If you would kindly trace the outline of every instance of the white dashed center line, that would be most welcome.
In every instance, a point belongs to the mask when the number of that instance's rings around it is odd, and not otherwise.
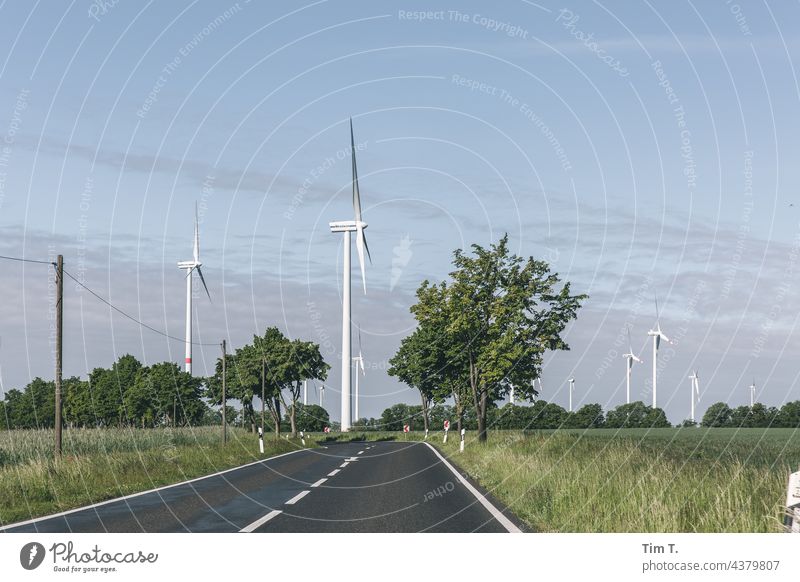
[[[349,463],[350,462],[344,462],[344,464],[343,462],[341,466],[340,464],[340,468],[342,468],[346,467]]]
[[[328,479],[326,478],[322,478],[310,486],[313,488],[318,487]]]
[[[357,455],[360,455],[364,453],[364,450],[362,450],[358,452]]]
[[[340,473],[340,469],[336,469],[334,470],[328,474],[328,478],[329,477],[335,476],[339,471]]]
[[[244,528],[240,530],[240,532],[247,533],[253,532],[256,529],[283,512],[280,510],[274,510]]]
[[[287,505],[292,505],[294,504],[305,496],[311,491],[307,490],[304,490],[286,502]]]

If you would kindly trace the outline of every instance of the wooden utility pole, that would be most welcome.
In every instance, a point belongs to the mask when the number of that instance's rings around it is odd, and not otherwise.
[[[55,455],[56,459],[60,459],[62,452],[62,346],[63,300],[63,255],[58,255],[57,258],[55,278],[56,278],[56,343],[55,366]]]
[[[226,407],[226,341],[224,338],[222,341],[222,426],[223,444],[227,443],[227,430]]]

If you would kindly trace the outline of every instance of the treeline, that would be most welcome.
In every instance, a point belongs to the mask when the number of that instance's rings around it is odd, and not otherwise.
[[[756,428],[767,427],[800,428],[800,401],[792,401],[784,404],[780,409],[775,407],[768,407],[761,403],[756,403],[752,406],[741,406],[733,408],[722,402],[712,404],[707,410],[702,419],[702,426],[712,427]]]
[[[672,426],[661,408],[653,408],[639,401],[619,406],[605,413],[600,404],[587,404],[573,413],[556,404],[538,400],[529,406],[507,404],[498,408],[490,408],[487,412],[487,424],[489,428],[525,430],[609,428],[668,428]],[[703,418],[702,425],[709,427],[773,427],[800,428],[800,401],[788,402],[780,409],[757,403],[752,407],[744,406],[732,409],[723,403],[711,405]],[[402,431],[405,424],[415,431],[426,430],[422,405],[397,404],[384,410],[380,418],[360,419],[353,425],[360,430],[389,431]],[[461,427],[457,425],[457,409],[448,405],[434,405],[428,411],[430,429],[437,431],[442,430],[444,421],[451,420],[454,430],[477,430],[479,425],[474,413],[469,409],[465,410]],[[693,426],[689,420],[675,426]]]
[[[173,362],[161,362],[147,367],[130,354],[120,357],[110,368],[95,368],[86,379],[71,377],[62,380],[62,413],[65,427],[147,427],[221,424],[222,360],[218,358],[215,376],[207,378],[189,375]],[[265,424],[279,434],[281,430],[320,430],[329,424],[328,414],[319,406],[304,407],[298,402],[304,380],[325,379],[329,366],[323,360],[316,343],[287,339],[277,328],[272,327],[262,336],[254,336],[253,343],[243,346],[227,356],[227,374],[226,397],[228,403],[240,402],[241,414],[228,405],[226,412],[228,422],[238,421],[255,432],[261,414],[255,410],[255,399],[264,394],[268,415]],[[9,389],[0,402],[0,429],[52,428],[55,424],[55,382],[36,378],[23,389]]]

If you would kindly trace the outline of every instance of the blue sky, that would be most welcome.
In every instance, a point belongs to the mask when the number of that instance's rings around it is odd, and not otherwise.
[[[800,397],[792,355],[800,346],[796,337],[799,207],[796,203],[799,82],[794,65],[800,42],[792,26],[799,8],[782,3],[594,2],[552,3],[407,2],[120,2],[0,3],[0,135],[0,221],[2,254],[40,258],[53,248],[88,285],[154,327],[183,335],[183,287],[176,261],[190,258],[193,205],[200,202],[203,267],[214,302],[197,297],[195,340],[214,344],[225,335],[235,347],[273,323],[291,335],[320,341],[333,367],[327,407],[338,419],[341,239],[328,231],[328,221],[350,219],[347,118],[354,119],[365,217],[373,260],[368,272],[369,295],[354,295],[353,315],[361,327],[368,368],[361,411],[373,416],[398,399],[416,403],[417,395],[385,375],[386,362],[414,324],[408,310],[420,280],[445,276],[453,248],[489,243],[508,231],[515,251],[547,260],[575,289],[591,296],[567,335],[572,351],[551,355],[544,371],[545,397],[566,405],[566,378],[576,376],[576,400],[614,407],[624,396],[623,328],[631,325],[635,350],[644,350],[645,364],[634,369],[635,397],[649,402],[650,351],[645,332],[654,324],[653,293],[662,305],[662,329],[676,341],[662,352],[658,399],[674,422],[688,416],[689,373],[698,368],[703,395],[699,410],[718,400],[742,405],[754,376],[762,401],[774,405]],[[52,376],[46,275],[34,265],[1,264],[0,347],[3,389],[24,385],[33,375]],[[137,327],[68,285],[66,374],[81,374],[128,351],[148,362],[182,359],[182,345]],[[200,374],[211,369],[218,350],[212,345],[194,351]]]

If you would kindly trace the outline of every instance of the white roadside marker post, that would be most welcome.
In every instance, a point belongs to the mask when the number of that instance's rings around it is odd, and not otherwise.
[[[428,431],[429,433],[428,429],[425,429],[424,441],[425,440],[427,440],[428,436]]]
[[[304,432],[302,431],[300,431],[301,442],[304,447],[306,446],[306,443],[304,437]]]
[[[462,452],[463,454],[465,442],[465,430],[463,427],[461,430],[460,448],[460,452]]]
[[[794,533],[800,533],[800,469],[796,472],[791,474],[788,481],[786,507],[786,515],[784,523],[788,531]]]
[[[443,444],[447,443],[448,432],[450,427],[450,421],[445,419],[444,424],[444,433]]]
[[[259,445],[260,453],[263,454],[264,452],[263,431],[262,427],[258,427],[258,431]]]

